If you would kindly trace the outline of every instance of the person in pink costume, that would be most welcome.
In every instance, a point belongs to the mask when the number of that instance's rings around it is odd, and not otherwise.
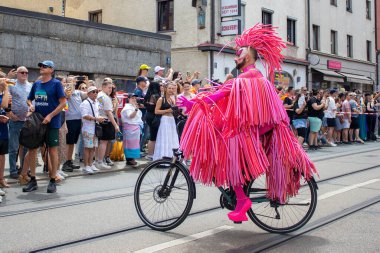
[[[210,91],[201,92],[193,99],[180,98],[176,105],[187,108],[190,113],[182,135],[180,146],[185,158],[193,157],[189,172],[194,179],[208,185],[232,187],[236,194],[237,203],[234,211],[228,214],[229,219],[235,222],[248,221],[246,213],[250,208],[252,203],[244,193],[243,186],[248,182],[266,173],[267,197],[285,204],[288,196],[293,196],[297,194],[301,184],[301,175],[309,180],[316,171],[315,167],[308,157],[288,126],[289,120],[282,102],[279,98],[273,83],[264,77],[255,66],[258,57],[262,58],[264,65],[271,80],[273,80],[275,69],[280,70],[283,57],[280,52],[286,47],[284,42],[279,38],[271,26],[258,24],[253,27],[244,31],[235,41],[237,49],[235,58],[236,68],[242,71],[239,76]]]

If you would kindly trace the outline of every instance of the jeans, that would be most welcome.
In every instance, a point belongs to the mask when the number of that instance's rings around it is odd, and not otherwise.
[[[18,170],[17,172],[16,164],[19,146],[19,141],[20,131],[25,122],[21,121],[9,121],[9,158],[10,174],[17,174]],[[25,156],[27,151],[25,147],[22,152],[22,160],[20,161],[21,167],[22,167]]]

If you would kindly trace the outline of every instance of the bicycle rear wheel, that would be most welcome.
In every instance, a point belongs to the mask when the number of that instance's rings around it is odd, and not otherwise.
[[[306,183],[300,187],[298,196],[288,197],[286,203],[281,204],[277,201],[270,200],[266,196],[267,191],[266,186],[266,176],[263,175],[248,184],[246,191],[252,202],[252,206],[248,213],[248,215],[253,222],[262,229],[271,233],[289,233],[299,229],[309,221],[315,210],[317,203],[317,186],[313,178],[309,181],[306,181],[302,176],[301,183]]]
[[[193,182],[187,169],[178,162],[171,166],[171,160],[167,159],[163,159],[154,162],[148,165],[141,173],[136,183],[134,197],[136,210],[141,219],[146,225],[155,230],[164,231],[170,230],[181,224],[190,212],[193,202],[194,191],[193,186]],[[167,182],[165,186],[165,181]]]

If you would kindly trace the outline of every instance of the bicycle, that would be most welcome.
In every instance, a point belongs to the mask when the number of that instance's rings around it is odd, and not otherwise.
[[[196,197],[196,189],[195,184],[189,173],[189,171],[183,161],[183,152],[173,148],[173,158],[165,157],[163,159],[152,162],[143,170],[138,179],[135,188],[134,196],[135,206],[138,214],[141,219],[146,225],[154,230],[163,231],[167,231],[175,228],[181,224],[189,214],[194,200]],[[265,175],[249,182],[243,189],[252,201],[252,207],[247,213],[251,220],[263,230],[273,233],[289,233],[301,228],[310,220],[316,208],[317,202],[317,185],[313,177],[303,185],[302,185],[297,196],[293,197],[289,197],[287,202],[283,204],[275,200],[268,199],[266,195],[265,180]],[[220,207],[234,210],[236,203],[236,197],[233,189],[218,187],[221,192],[220,201]]]

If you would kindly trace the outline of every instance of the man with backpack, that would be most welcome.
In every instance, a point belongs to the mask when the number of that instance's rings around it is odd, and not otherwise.
[[[45,143],[48,150],[48,155],[46,161],[48,162],[49,174],[51,179],[47,188],[47,193],[56,193],[56,187],[55,178],[58,165],[59,128],[61,127],[61,117],[60,113],[66,104],[66,96],[60,81],[54,78],[53,77],[55,66],[53,62],[48,60],[38,63],[40,69],[41,79],[35,82],[28,97],[27,103],[31,112],[36,112],[40,114],[44,117],[42,124],[48,125],[48,128]],[[23,192],[29,192],[37,190],[38,188],[35,176],[36,168],[36,160],[35,162],[37,148],[29,150],[29,159],[31,179],[29,183],[23,188]],[[35,106],[33,106],[32,101],[35,101]]]

